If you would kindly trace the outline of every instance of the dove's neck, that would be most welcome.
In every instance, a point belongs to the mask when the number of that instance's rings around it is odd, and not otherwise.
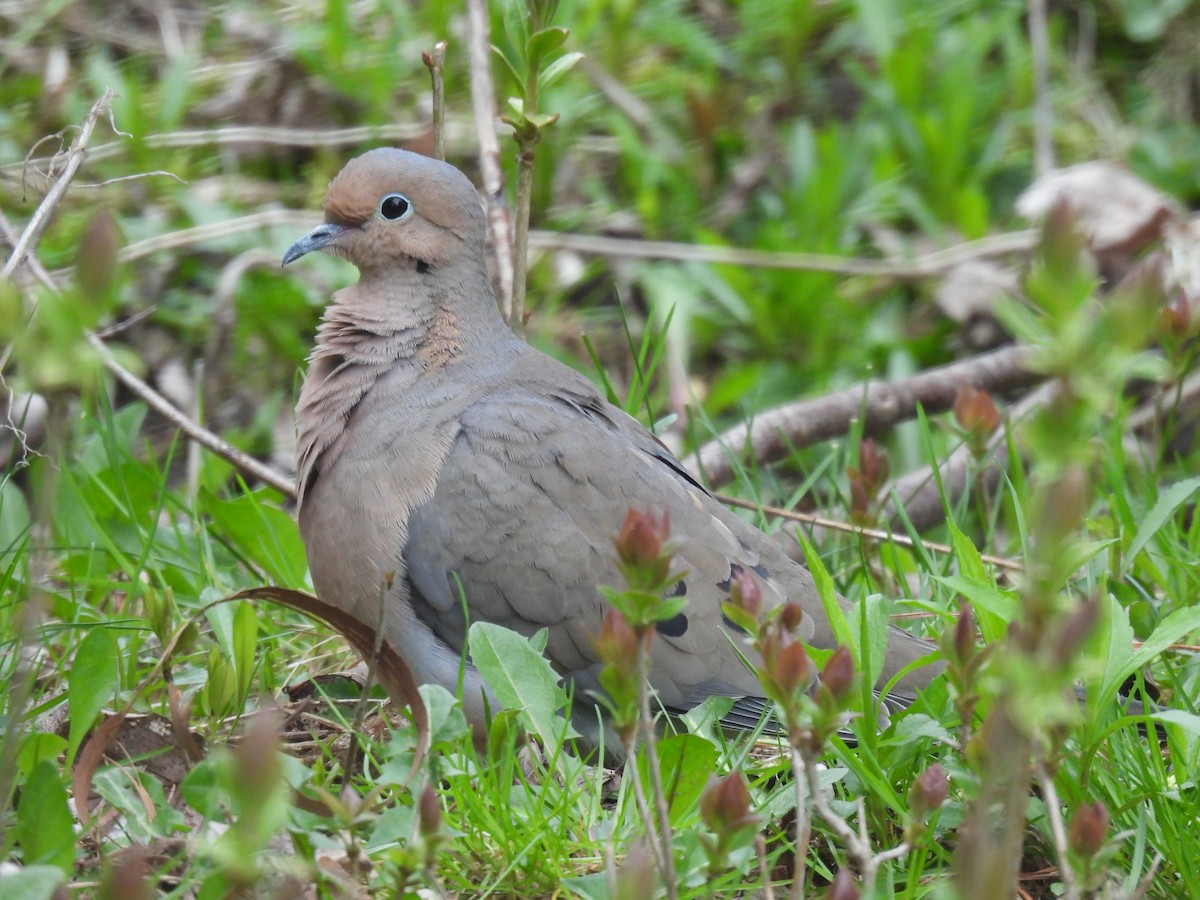
[[[444,269],[425,272],[414,269],[385,278],[369,273],[354,285],[336,293],[323,318],[296,409],[297,433],[297,476],[302,501],[308,484],[340,452],[357,407],[382,385],[390,406],[403,409],[407,392],[443,393],[432,386],[455,369],[483,365],[520,343],[500,317],[486,272],[471,269],[455,272]]]

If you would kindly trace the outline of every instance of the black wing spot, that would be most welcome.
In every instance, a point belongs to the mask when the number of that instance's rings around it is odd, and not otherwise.
[[[722,615],[722,619],[725,626],[743,635],[748,635],[749,631],[736,623],[726,615]]]
[[[673,588],[664,595],[668,597],[681,597],[686,596],[687,592],[686,582],[681,579],[673,586]]]
[[[731,584],[733,579],[743,572],[743,567],[739,564],[733,562],[730,566],[730,576],[721,582],[716,583],[716,587],[721,591],[725,593],[729,593],[731,589]]]
[[[680,613],[668,620],[657,623],[655,627],[656,631],[665,637],[682,637],[686,632],[689,625],[686,615],[684,613]]]
[[[754,572],[762,579],[765,581],[769,581],[771,577],[770,571],[762,564],[756,564],[751,567]]]
[[[419,259],[417,260],[416,269],[417,273],[423,275],[428,274],[432,268],[428,262]]]

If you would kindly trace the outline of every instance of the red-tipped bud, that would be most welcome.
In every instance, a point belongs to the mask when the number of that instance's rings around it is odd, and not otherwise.
[[[953,649],[957,660],[960,664],[970,658],[975,649],[976,621],[971,603],[965,603],[957,618],[953,635]]]
[[[751,814],[751,798],[744,775],[736,771],[721,777],[712,776],[700,798],[700,812],[702,820],[709,829],[715,832],[728,832],[753,822],[754,818]]]
[[[843,645],[839,645],[827,662],[821,673],[821,683],[835,702],[840,703],[849,693],[853,684],[855,675],[855,669],[852,656],[848,648]]]
[[[848,870],[843,868],[839,870],[825,895],[826,900],[859,900],[861,895],[853,877]]]
[[[665,510],[660,520],[651,514],[629,509],[616,544],[619,557],[626,565],[641,566],[648,565],[660,559],[669,534],[669,515]]]
[[[623,614],[612,608],[608,608],[604,617],[599,634],[595,641],[596,652],[603,663],[623,669],[630,669],[636,665],[638,648],[638,637]]]
[[[789,632],[794,632],[800,625],[804,617],[804,612],[802,608],[798,603],[790,602],[783,606],[780,615],[780,621],[783,627]]]
[[[811,664],[801,642],[793,641],[780,649],[768,665],[768,674],[786,695],[794,695],[800,690],[806,687],[811,679]]]
[[[739,566],[733,573],[730,588],[730,593],[733,603],[739,606],[756,619],[761,614],[762,606],[762,590],[757,578],[753,573]]]
[[[875,440],[871,438],[867,438],[860,442],[859,455],[859,469],[868,485],[877,491],[887,479],[890,473],[890,463],[886,452],[882,450]]]
[[[436,793],[432,785],[426,784],[421,793],[418,804],[418,829],[422,837],[427,839],[439,833],[441,829],[442,817],[442,810]]]
[[[1072,818],[1068,832],[1068,842],[1071,850],[1081,857],[1090,858],[1096,855],[1105,844],[1110,824],[1109,812],[1101,801],[1082,804]]]
[[[953,409],[955,418],[960,427],[969,432],[986,435],[995,430],[1000,425],[1000,415],[990,394],[985,390],[975,388],[968,384],[961,384],[956,392]]]
[[[908,797],[910,812],[914,818],[921,818],[939,808],[944,802],[948,793],[948,778],[941,764],[935,763],[923,771],[912,783]]]

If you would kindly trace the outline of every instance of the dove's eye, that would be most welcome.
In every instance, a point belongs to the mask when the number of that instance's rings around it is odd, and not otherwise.
[[[412,206],[410,201],[400,193],[389,193],[381,199],[378,210],[379,215],[385,219],[396,220],[404,218],[411,212]]]

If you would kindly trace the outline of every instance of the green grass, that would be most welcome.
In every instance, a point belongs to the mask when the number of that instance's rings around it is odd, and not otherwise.
[[[428,81],[419,52],[449,35],[448,118],[470,130],[468,77],[458,4],[306,3],[179,10],[185,50],[168,52],[164,25],[128,11],[122,30],[87,4],[54,3],[5,32],[0,99],[0,208],[19,234],[38,197],[20,186],[20,161],[41,136],[77,125],[105,86],[113,86],[119,139],[102,123],[92,144],[119,143],[84,166],[87,183],[161,169],[178,174],[71,190],[36,251],[45,268],[81,267],[63,293],[0,285],[4,383],[48,398],[50,436],[0,474],[0,857],[24,869],[0,874],[5,896],[130,896],[129,878],[149,872],[148,895],[217,897],[299,891],[342,897],[357,883],[379,897],[426,889],[459,896],[610,896],[643,897],[646,829],[627,768],[615,779],[563,752],[566,699],[544,667],[488,670],[537,703],[495,711],[496,726],[474,742],[451,695],[427,688],[434,749],[410,784],[416,734],[402,715],[357,717],[346,679],[321,680],[317,700],[289,699],[284,689],[349,667],[354,656],[323,626],[275,604],[217,601],[255,584],[309,587],[303,547],[284,496],[243,482],[227,463],[200,453],[108,379],[83,340],[83,330],[150,313],[110,342],[129,366],[160,378],[173,360],[190,383],[218,386],[198,407],[227,440],[265,458],[278,451],[305,354],[327,295],[353,277],[342,263],[318,260],[301,278],[253,265],[234,283],[228,326],[219,321],[221,273],[247,250],[278,257],[300,229],[243,233],[161,251],[106,273],[106,247],[278,207],[315,210],[326,180],[362,146],[150,145],[148,135],[247,124],[318,128],[423,123]],[[1200,545],[1193,412],[1168,390],[1159,426],[1134,432],[1128,420],[1156,383],[1176,384],[1194,370],[1195,312],[1160,316],[1161,295],[1113,291],[1072,243],[1055,234],[1028,270],[1028,304],[1001,311],[1005,326],[1036,346],[1067,399],[1009,432],[1010,460],[998,486],[947,499],[948,524],[886,540],[818,530],[815,549],[838,589],[872,615],[924,612],[910,627],[935,640],[954,627],[963,599],[971,600],[989,659],[969,658],[881,731],[862,689],[845,701],[855,742],[832,736],[819,753],[834,810],[882,851],[910,838],[911,851],[880,866],[877,896],[951,896],[965,820],[996,780],[987,724],[1016,709],[1032,734],[1032,757],[1051,775],[1068,829],[1086,802],[1102,801],[1112,820],[1100,851],[1067,853],[1078,884],[1113,895],[1198,896],[1196,665],[1175,643],[1196,644]],[[889,240],[905,253],[1022,227],[1011,202],[1032,181],[1032,66],[1023,3],[757,0],[736,4],[584,2],[557,10],[568,44],[633,94],[646,117],[628,113],[578,67],[538,95],[538,112],[562,114],[537,148],[532,226],[707,244],[878,258]],[[542,257],[530,271],[531,342],[587,371],[648,425],[671,425],[671,366],[681,364],[695,404],[671,431],[687,447],[779,403],[953,359],[961,335],[930,301],[937,283],[680,263],[589,261],[573,279]],[[1180,92],[1194,63],[1180,48],[1200,27],[1193,11],[1114,0],[1079,18],[1055,8],[1050,21],[1053,137],[1063,164],[1121,152],[1136,173],[1189,207],[1200,201],[1199,124]],[[703,709],[660,744],[681,897],[727,896],[761,889],[766,871],[782,895],[794,866],[796,790],[786,747],[758,751],[709,727]],[[851,467],[861,466],[860,427],[840,442],[796,450],[778,467],[739,464],[734,492],[766,503],[809,504],[835,519],[852,516]],[[896,473],[943,460],[967,437],[951,417],[929,415],[878,438]],[[712,857],[714,821],[700,800],[710,775],[744,772],[757,822]],[[1044,784],[1020,795],[1026,872],[1061,864]],[[805,855],[809,897],[856,861],[837,830],[817,816]],[[1124,681],[1156,683],[1165,711],[1154,722],[1122,715],[1114,695]],[[950,775],[946,803],[918,816],[911,785],[935,762]],[[91,760],[87,736],[108,724],[130,755]],[[283,756],[257,710],[279,704],[286,724]],[[85,827],[73,776],[92,771],[93,813]],[[878,649],[853,618],[851,646],[861,669]],[[215,334],[226,348],[201,380],[191,376]],[[980,552],[1012,558],[1033,573],[1029,578],[984,564]],[[1090,597],[1097,623],[1078,640],[1070,627]],[[1086,704],[1062,703],[1059,689],[1077,679],[1089,689]],[[451,159],[475,174],[470,140],[450,144]],[[342,766],[354,730],[364,762],[347,777]],[[1024,886],[1039,897],[1062,889],[1055,872]],[[44,78],[60,48],[69,68],[58,86]],[[975,721],[962,721],[964,693],[978,694]],[[496,66],[501,101],[518,90]],[[514,145],[505,136],[502,155],[512,182]],[[1096,58],[1074,51],[1092,34]]]

